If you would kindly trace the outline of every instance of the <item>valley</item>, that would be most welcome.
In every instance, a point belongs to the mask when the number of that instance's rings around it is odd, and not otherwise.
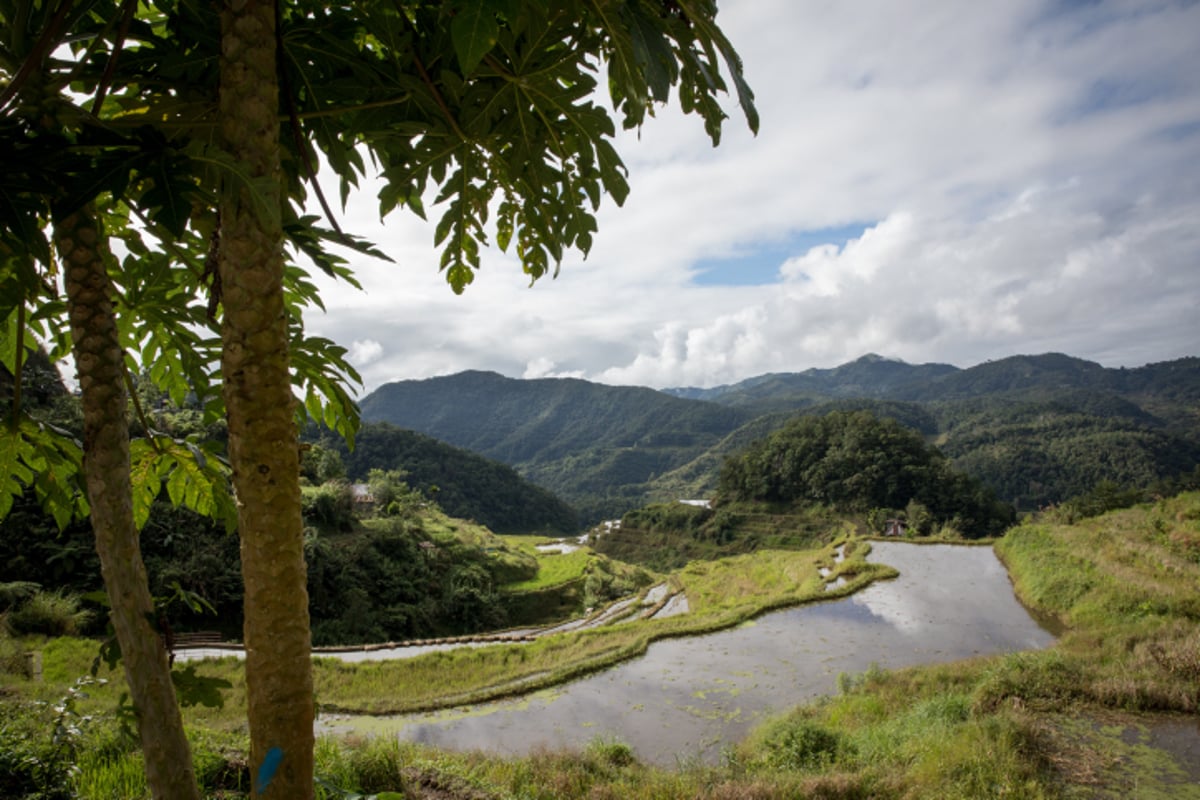
[[[1023,358],[969,370],[917,368],[873,358],[804,377],[770,376],[699,399],[608,387],[596,394],[581,381],[526,382],[509,398],[509,379],[471,373],[445,380],[480,382],[478,394],[455,388],[465,405],[425,398],[444,434],[470,415],[477,447],[491,443],[527,460],[508,466],[385,421],[364,424],[354,449],[310,426],[304,452],[302,497],[323,797],[523,798],[528,797],[1080,797],[1150,787],[1163,796],[1192,798],[1187,756],[1197,744],[1186,721],[1200,706],[1200,616],[1194,588],[1200,578],[1194,359],[1117,374],[1060,357]],[[81,797],[144,797],[139,751],[118,733],[123,677],[95,655],[103,634],[94,594],[99,578],[86,524],[55,525],[26,497],[0,525],[3,702],[0,755],[40,747],[36,762],[73,768],[60,779]],[[206,630],[230,643],[214,649],[174,649],[175,674],[210,797],[243,797],[250,780],[245,758],[246,683],[238,648],[242,615],[238,542],[219,522],[179,508],[165,492],[148,507],[141,545],[168,636]],[[154,424],[187,436],[199,415],[161,403]],[[550,473],[584,503],[574,507],[534,479]],[[921,399],[906,375],[939,386],[936,400]],[[874,374],[883,399],[855,396]],[[46,737],[55,717],[77,733]],[[583,521],[607,508],[615,514],[585,528]]]

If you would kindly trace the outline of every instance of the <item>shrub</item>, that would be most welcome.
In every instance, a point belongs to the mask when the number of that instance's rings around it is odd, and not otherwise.
[[[829,729],[811,720],[801,720],[785,728],[767,743],[765,760],[769,766],[776,769],[815,770],[826,769],[843,756],[851,753],[854,749],[842,734]]]
[[[75,595],[58,590],[53,592],[37,591],[8,614],[8,625],[17,635],[38,634],[54,637],[76,635],[84,630],[93,617],[91,612],[80,608],[80,599]]]
[[[27,672],[27,664],[25,651],[20,642],[14,639],[6,632],[4,616],[0,614],[0,674],[23,675]]]
[[[633,765],[636,761],[636,757],[632,748],[626,743],[616,738],[598,737],[587,744],[585,752],[585,758],[600,765],[611,767],[623,767]]]
[[[302,493],[302,513],[305,520],[332,531],[347,531],[352,529],[355,519],[353,494],[348,484],[343,481],[332,481],[315,488],[303,488]]]

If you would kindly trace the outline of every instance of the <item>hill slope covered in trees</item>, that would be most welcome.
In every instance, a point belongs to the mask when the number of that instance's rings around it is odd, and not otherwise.
[[[761,376],[727,387],[655,391],[643,388],[606,386],[573,379],[516,380],[479,372],[384,385],[362,401],[363,417],[412,429],[511,465],[527,478],[558,493],[579,509],[585,522],[615,516],[645,503],[712,494],[723,460],[799,415],[861,409],[912,427],[943,450],[953,463],[1023,510],[1064,500],[1104,481],[1141,487],[1191,472],[1200,462],[1200,358],[1187,358],[1130,369],[1112,369],[1060,354],[1004,358],[966,369],[940,364],[915,365],[871,355],[833,369]]]
[[[321,444],[339,452],[349,480],[364,481],[372,469],[403,471],[407,485],[433,498],[450,516],[475,520],[498,533],[544,533],[566,535],[576,532],[579,526],[578,515],[568,504],[548,490],[529,482],[509,466],[461,448],[450,446],[431,437],[385,423],[365,423],[359,431],[353,451],[338,437],[326,437]]]

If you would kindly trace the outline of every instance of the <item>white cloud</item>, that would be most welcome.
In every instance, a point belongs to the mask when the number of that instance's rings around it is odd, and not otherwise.
[[[1200,325],[1193,308],[1200,295],[1200,176],[1200,3],[1116,2],[1077,5],[1016,0],[971,7],[946,2],[822,4],[785,0],[739,0],[722,4],[720,20],[743,55],[763,115],[761,136],[751,137],[732,108],[720,149],[710,147],[698,121],[665,109],[638,134],[623,134],[619,146],[631,169],[632,193],[625,207],[603,206],[596,245],[587,262],[570,256],[559,278],[530,288],[512,257],[489,251],[474,286],[456,298],[437,271],[431,226],[401,213],[377,228],[370,187],[352,200],[347,227],[376,239],[398,264],[355,262],[366,292],[326,287],[328,314],[309,321],[316,332],[349,343],[369,391],[385,381],[484,368],[515,376],[566,376],[658,386],[726,383],[760,373],[833,365],[872,351],[917,362],[941,361],[965,365],[1019,352],[1061,351],[1111,364],[1135,365],[1197,353]],[[760,257],[778,252],[778,278],[764,286],[696,286],[696,264],[705,260]],[[849,241],[785,252],[796,233],[865,223],[865,233]]]
[[[348,360],[356,367],[363,367],[379,359],[383,354],[384,350],[382,344],[372,339],[354,340],[349,349]]]
[[[538,357],[528,363],[521,377],[527,379],[554,378],[585,378],[583,371],[579,370],[563,372],[555,369],[556,363],[546,357]]]

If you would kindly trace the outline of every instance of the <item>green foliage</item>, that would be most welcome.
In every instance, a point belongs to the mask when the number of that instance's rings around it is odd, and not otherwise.
[[[741,456],[728,459],[719,478],[722,502],[760,501],[789,504],[824,504],[846,512],[864,512],[877,508],[910,508],[923,523],[955,521],[955,526],[974,538],[998,533],[1014,520],[1013,511],[1001,505],[980,484],[953,470],[941,453],[925,444],[921,436],[891,420],[880,420],[865,412],[833,412],[822,417],[804,416],[752,445]]]
[[[625,514],[619,526],[598,530],[594,548],[615,559],[661,571],[677,569],[694,560],[709,560],[765,549],[800,549],[823,545],[845,532],[846,521],[825,507],[783,508],[769,504],[731,504],[712,509],[678,503],[650,506]]]
[[[28,580],[45,587],[58,587],[84,594],[100,587],[100,571],[90,527],[86,522],[73,522],[60,532],[54,519],[43,511],[30,491],[18,499],[8,517],[0,521],[0,581]]]
[[[65,800],[72,797],[71,782],[72,754],[59,743],[46,736],[46,728],[52,717],[48,710],[37,711],[16,703],[0,703],[0,796],[21,800]]]
[[[788,726],[766,741],[762,758],[766,765],[774,769],[807,770],[819,770],[829,768],[840,759],[853,755],[853,747],[845,736],[812,721],[803,720]]]
[[[60,589],[52,591],[36,591],[10,609],[5,616],[8,627],[18,635],[38,634],[48,636],[73,636],[85,631],[93,618],[92,612],[81,607],[81,599]]]
[[[1200,446],[1163,428],[1162,423],[1136,409],[1103,416],[1087,411],[1071,397],[1060,397],[1049,402],[1007,401],[1000,399],[964,401],[943,404],[937,413],[946,431],[943,449],[957,467],[979,478],[1023,510],[1031,510],[1089,492],[1106,481],[1126,487],[1146,488],[1160,481],[1191,471],[1200,458]]]
[[[668,503],[651,505],[629,512],[623,516],[621,522],[622,527],[629,527],[651,531],[682,531],[696,534],[714,515],[713,509],[702,506],[694,506],[681,503]]]
[[[495,590],[491,574],[486,565],[476,562],[455,565],[449,569],[443,584],[443,607],[449,621],[464,630],[486,630],[501,627],[504,621],[503,609]]]
[[[353,529],[355,518],[354,496],[349,485],[343,480],[335,480],[316,487],[302,487],[302,514],[307,522],[330,532],[347,531]]]
[[[44,509],[53,516],[61,530],[74,518],[83,518],[88,512],[87,500],[78,483],[83,454],[77,443],[45,424],[26,417],[20,418],[11,416],[17,412],[11,408],[0,428],[0,520],[12,510],[15,499],[31,488]]]
[[[448,446],[428,437],[384,423],[367,423],[360,429],[354,450],[350,451],[341,443],[330,441],[324,447],[340,453],[349,475],[356,480],[368,480],[372,470],[402,473],[404,484],[433,500],[451,516],[476,520],[498,533],[574,533],[578,527],[577,515],[568,505],[548,491],[532,484],[510,468],[472,453]]]
[[[237,528],[237,512],[229,483],[230,471],[221,458],[216,442],[175,441],[156,436],[153,440],[138,439],[131,442],[131,466],[134,485],[133,495],[135,524],[140,528],[147,522],[152,504],[165,492],[174,508],[184,507],[223,523],[230,533]]]
[[[384,516],[398,516],[410,514],[422,505],[425,501],[422,495],[411,488],[407,482],[407,473],[401,470],[392,470],[372,469],[368,472],[366,485],[379,513]]]
[[[308,443],[303,448],[301,459],[301,477],[316,486],[334,480],[346,478],[346,472],[340,452],[336,449],[331,449],[320,444]]]
[[[502,552],[490,552],[467,535],[441,533],[436,530],[446,519],[418,515],[375,519],[349,533],[336,536],[310,536],[305,545],[314,644],[348,644],[402,640],[474,632],[502,627],[506,619],[502,600],[497,593],[498,576],[509,576],[513,568]]]
[[[31,598],[41,587],[37,582],[23,580],[0,583],[0,612],[6,611],[17,606]]]
[[[507,547],[483,528],[447,519],[432,506],[362,523],[356,518],[345,483],[304,489],[310,524],[308,543],[310,611],[318,644],[345,644],[472,632],[502,624],[507,605],[496,593],[496,587],[529,577],[537,567],[533,557]],[[171,631],[217,630],[230,639],[242,638],[242,590],[239,542],[222,526],[185,508],[175,508],[165,497],[153,505],[140,537],[152,595],[163,600],[184,594],[193,597],[193,603],[170,603],[161,611]],[[60,588],[35,595],[33,604],[8,613],[14,628],[55,634],[83,630],[99,618],[92,612],[80,609],[77,596],[99,589],[99,570],[88,527],[74,524],[60,535],[31,500],[23,499],[20,511],[0,524],[0,583],[12,601],[31,595],[36,584]],[[452,580],[451,571],[460,564],[471,568]],[[22,576],[34,581],[17,583]]]

